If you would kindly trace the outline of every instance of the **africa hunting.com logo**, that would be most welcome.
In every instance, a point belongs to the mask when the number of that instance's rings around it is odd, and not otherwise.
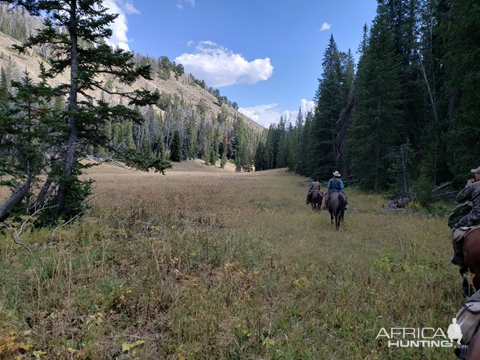
[[[457,324],[456,318],[452,318],[452,322],[449,326],[446,333],[440,328],[435,329],[430,327],[420,328],[400,327],[390,328],[389,333],[385,328],[381,328],[376,338],[377,339],[388,339],[388,347],[397,347],[401,348],[414,347],[444,347],[451,348],[455,346],[458,347],[462,347],[461,343],[462,335],[461,324]],[[458,345],[453,345],[455,341]]]

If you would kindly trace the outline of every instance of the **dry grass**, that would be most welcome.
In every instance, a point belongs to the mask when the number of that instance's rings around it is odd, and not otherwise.
[[[314,213],[304,203],[307,188],[304,179],[281,170],[241,174],[212,167],[193,168],[184,163],[185,168],[167,172],[166,176],[153,173],[128,172],[104,166],[91,169],[91,176],[97,180],[94,206],[83,220],[58,231],[52,243],[51,231],[41,230],[23,235],[23,240],[32,247],[38,244],[34,256],[12,243],[7,235],[0,239],[1,265],[0,276],[0,358],[43,358],[141,359],[452,359],[452,349],[428,348],[388,348],[385,342],[375,339],[381,327],[429,327],[446,329],[463,301],[456,269],[448,263],[451,250],[446,219],[418,214],[401,214],[382,211],[383,199],[349,189],[349,208],[340,230],[335,231],[326,212]]]

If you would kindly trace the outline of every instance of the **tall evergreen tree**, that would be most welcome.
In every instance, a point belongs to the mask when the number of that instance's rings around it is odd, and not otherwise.
[[[351,164],[352,174],[361,180],[361,185],[365,188],[377,193],[386,186],[388,179],[387,170],[389,166],[386,156],[399,141],[399,134],[402,127],[402,115],[399,107],[402,102],[401,97],[401,83],[399,62],[395,50],[395,39],[388,13],[388,6],[384,4],[379,4],[376,18],[370,32],[370,39],[363,39],[363,44],[369,44],[365,47],[359,62],[355,88],[355,110],[352,124],[349,130]]]
[[[180,162],[182,158],[182,149],[180,135],[179,131],[175,131],[174,134],[171,149],[170,159],[175,162]]]
[[[342,88],[344,81],[344,65],[332,34],[325,52],[322,64],[323,70],[322,76],[319,80],[319,86],[315,95],[315,99],[317,106],[315,110],[315,114],[310,133],[309,148],[309,166],[314,175],[318,178],[323,179],[327,179],[333,170],[337,168],[339,164],[339,150],[335,140],[338,133],[338,128],[337,123],[340,113],[345,106],[346,100],[345,92]]]
[[[273,169],[275,161],[274,142],[275,144],[276,125],[272,123],[269,127],[266,138],[264,152],[264,160],[265,168],[266,170]]]
[[[195,116],[194,112],[192,112],[189,117],[187,131],[187,157],[193,159],[195,158],[196,138],[196,125]]]
[[[12,85],[15,91],[15,95],[8,95],[0,101],[0,140],[0,176],[7,175],[7,180],[1,181],[0,185],[11,187],[12,194],[0,207],[0,221],[5,221],[13,212],[28,214],[37,210],[31,197],[34,188],[40,180],[40,176],[44,173],[47,166],[51,165],[47,155],[54,145],[57,139],[58,123],[52,120],[52,114],[49,107],[55,94],[44,80],[38,85],[34,84],[27,72],[21,82],[12,81]],[[22,199],[28,200],[22,204]]]
[[[426,0],[422,2],[421,23],[421,46],[418,52],[419,61],[423,76],[426,91],[425,95],[427,99],[425,109],[426,122],[424,130],[425,134],[422,140],[422,148],[423,156],[420,176],[431,186],[450,180],[454,177],[448,165],[450,158],[445,135],[448,131],[448,98],[442,94],[449,94],[446,82],[445,64],[443,60],[446,53],[446,42],[441,34],[448,23],[448,16],[450,5],[445,1],[434,1]]]
[[[234,122],[232,130],[232,149],[234,156],[234,160],[236,169],[239,173],[243,169],[249,167],[249,154],[247,150],[247,146],[246,132],[245,125],[241,117],[237,117]]]
[[[120,81],[126,84],[131,84],[140,76],[151,80],[149,66],[135,66],[132,60],[134,54],[118,49],[113,49],[105,43],[105,39],[111,37],[113,31],[108,27],[118,16],[108,13],[101,0],[2,0],[1,2],[22,7],[31,14],[37,16],[44,16],[44,26],[36,35],[29,37],[21,46],[15,46],[18,51],[23,52],[38,45],[50,45],[54,55],[50,59],[50,67],[45,73],[45,78],[56,78],[60,73],[69,72],[69,81],[55,87],[58,94],[68,93],[66,112],[56,120],[62,124],[63,137],[57,154],[59,171],[49,175],[59,180],[55,198],[52,203],[51,219],[55,220],[61,217],[68,219],[78,214],[78,210],[85,197],[90,191],[89,186],[90,180],[80,180],[82,165],[79,161],[83,150],[90,145],[99,145],[104,146],[107,141],[103,131],[106,119],[124,118],[137,122],[142,122],[142,116],[134,108],[120,105],[110,106],[103,100],[96,101],[88,92],[93,89],[99,89],[107,93],[111,93],[98,78],[99,74],[112,74]],[[116,94],[128,98],[130,106],[141,106],[155,103],[159,99],[147,90],[134,90]],[[165,163],[143,159],[136,159],[132,153],[129,161],[138,160],[142,167],[153,166],[162,171],[167,167]],[[46,181],[45,186],[58,183]]]
[[[307,176],[312,173],[312,169],[311,169],[308,157],[309,151],[309,145],[311,125],[313,121],[313,112],[308,112],[305,119],[305,123],[302,131],[300,137],[300,142],[298,148],[299,153],[297,169],[297,173],[301,175]]]
[[[265,146],[263,141],[260,141],[257,146],[254,158],[254,161],[255,171],[261,171],[266,169],[265,164],[264,156],[265,152]]]
[[[438,5],[443,7],[445,14],[440,20],[438,32],[441,36],[441,40],[445,42],[446,51],[442,59],[448,79],[446,85],[449,125],[449,130],[446,136],[448,151],[452,155],[449,164],[453,174],[465,174],[466,170],[477,166],[480,156],[478,141],[480,137],[480,128],[477,121],[480,116],[480,96],[478,90],[478,84],[480,84],[480,40],[480,24],[478,20],[480,15],[480,9],[476,0],[441,0]]]

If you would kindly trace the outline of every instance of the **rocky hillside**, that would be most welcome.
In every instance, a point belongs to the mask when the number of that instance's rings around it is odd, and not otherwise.
[[[207,107],[207,111],[212,117],[216,117],[223,108],[227,110],[230,115],[230,123],[237,116],[242,118],[246,126],[257,132],[261,132],[264,128],[249,118],[225,104],[219,105],[217,98],[197,84],[189,80],[189,77],[185,75],[180,76],[177,81],[172,72],[171,78],[167,80],[163,80],[156,76],[152,81],[141,79],[132,85],[135,88],[143,87],[153,91],[157,88],[160,93],[164,92],[171,95],[178,95],[185,103],[194,107],[203,100]],[[1,32],[0,33],[0,68],[4,68],[8,83],[13,79],[19,79],[25,71],[29,72],[32,78],[37,79],[39,72],[39,62],[43,62],[47,68],[48,66],[42,58],[34,50],[28,54],[19,54],[16,50],[12,49],[12,45],[21,43],[11,37]],[[56,79],[56,82],[68,82],[68,74],[64,74]],[[127,87],[123,84],[112,82],[111,86],[114,88],[121,88],[126,91]],[[107,99],[113,102],[119,101],[114,97],[107,97]],[[99,99],[101,95],[99,90],[96,95]]]

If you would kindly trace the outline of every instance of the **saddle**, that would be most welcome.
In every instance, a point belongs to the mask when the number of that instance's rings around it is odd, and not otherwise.
[[[463,335],[461,341],[462,344],[469,344],[472,338],[478,330],[480,323],[480,292],[478,291],[469,298],[465,304],[458,312],[456,316],[457,322],[460,325],[462,334]]]
[[[476,228],[480,227],[480,225],[476,225],[474,226],[469,226],[471,227],[464,226],[466,227],[461,227],[452,232],[452,242],[455,243],[462,241],[466,234],[470,231]]]

